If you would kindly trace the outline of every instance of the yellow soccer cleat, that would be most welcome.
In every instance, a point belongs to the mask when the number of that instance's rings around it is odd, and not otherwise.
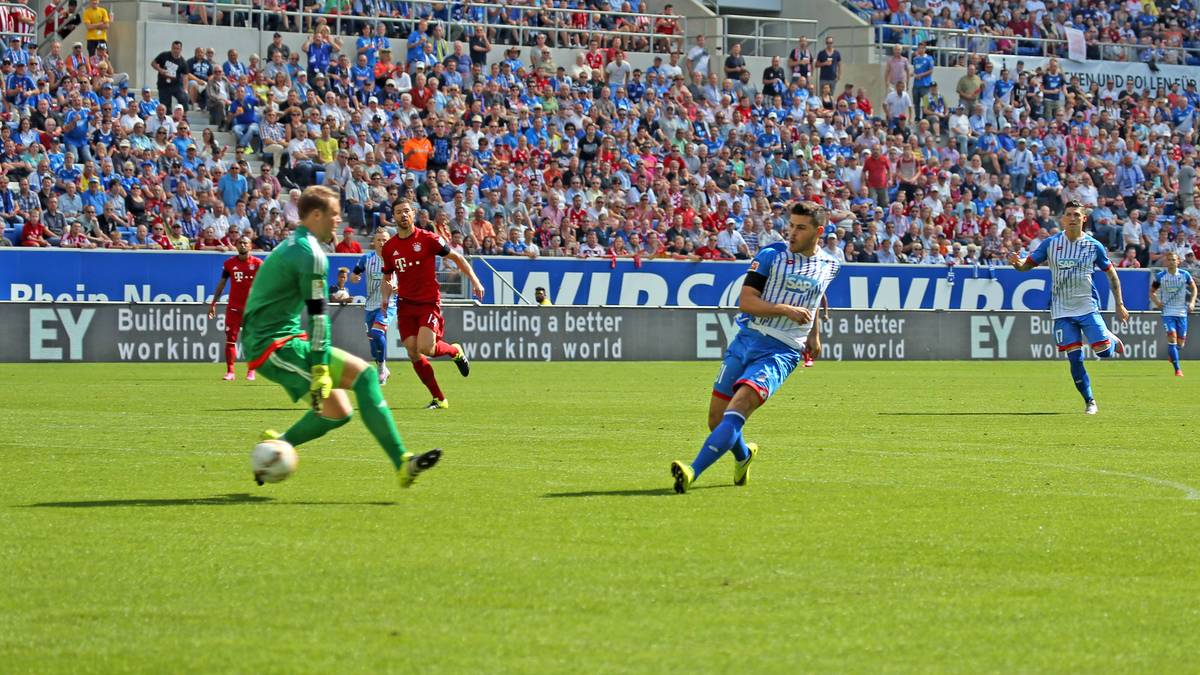
[[[263,431],[259,439],[263,441],[278,439],[283,435],[281,433],[272,429],[268,429]]]
[[[677,460],[672,462],[671,467],[671,473],[674,480],[674,492],[681,494],[686,493],[690,486],[694,480],[694,472],[691,466]]]
[[[735,461],[734,474],[734,486],[744,486],[748,480],[749,468],[760,448],[754,443],[747,442],[746,444],[749,451],[749,455],[745,461]]]
[[[448,399],[433,399],[431,402],[424,406],[424,410],[428,410],[449,409]]]
[[[440,460],[442,453],[441,449],[433,449],[418,456],[411,452],[405,452],[402,458],[402,467],[396,471],[401,488],[410,488],[415,481],[418,475],[431,468]]]

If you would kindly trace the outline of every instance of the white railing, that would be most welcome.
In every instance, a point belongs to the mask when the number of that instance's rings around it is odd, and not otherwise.
[[[268,10],[239,2],[164,0],[162,4],[170,7],[177,22],[189,12],[203,10],[210,24],[222,13],[231,14],[229,24],[266,30],[284,30],[277,23],[291,23],[298,32],[305,32],[322,19],[334,35],[355,35],[363,24],[383,24],[399,28],[397,34],[404,35],[421,19],[445,26],[447,40],[462,40],[469,36],[467,32],[481,26],[494,38],[511,37],[511,41],[496,39],[497,44],[532,45],[538,34],[546,35],[548,47],[567,46],[572,36],[576,44],[585,46],[591,37],[622,38],[625,50],[663,53],[682,50],[684,37],[687,33],[687,18],[680,15],[519,6],[479,2],[467,2],[461,9],[462,18],[448,16],[449,10],[435,12],[432,8],[438,5],[446,7],[447,3],[436,0],[407,0],[409,7],[430,7],[429,12],[413,11],[411,16],[356,15],[345,13],[308,12],[302,8],[295,10]],[[477,14],[476,10],[481,10],[486,18],[489,10],[505,12],[519,11],[523,16],[564,15],[560,25],[537,26],[469,19]],[[628,27],[615,30],[580,29],[571,27],[571,16],[581,14],[628,20]],[[654,32],[659,19],[675,22],[676,30],[672,35]]]
[[[780,44],[785,46],[784,51],[797,43],[800,37],[817,38],[817,20],[743,15],[721,15],[722,29],[725,50],[727,54],[734,43],[742,45],[742,56],[772,56],[768,51],[770,46]],[[748,33],[739,33],[731,31],[730,22],[750,23],[752,30]]]
[[[0,2],[0,9],[12,15],[14,10],[27,15],[32,21],[28,26],[20,30],[0,30],[0,36],[3,40],[3,44],[7,46],[10,38],[15,37],[19,38],[23,43],[31,41],[37,42],[40,28],[39,18],[35,10],[28,5],[8,2]],[[11,27],[16,21],[10,18],[6,25]]]

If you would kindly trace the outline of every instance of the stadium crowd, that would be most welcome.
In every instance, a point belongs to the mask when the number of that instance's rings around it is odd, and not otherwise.
[[[910,46],[953,47],[975,53],[994,53],[1028,56],[1067,56],[1067,28],[1082,31],[1087,44],[1087,58],[1120,61],[1141,61],[1149,64],[1200,65],[1200,18],[1193,3],[1177,0],[1085,0],[1070,2],[1050,0],[917,0],[843,0],[848,7],[873,24],[885,27],[878,31],[878,42]],[[967,35],[949,33],[945,30],[966,31]]]
[[[939,92],[925,46],[894,53],[885,66],[890,92],[878,101],[842,77],[840,55],[831,39],[816,53],[803,43],[760,73],[751,73],[737,45],[719,59],[700,38],[654,59],[645,71],[630,65],[624,35],[592,36],[567,63],[557,63],[549,45],[565,44],[549,29],[533,34],[529,45],[504,44],[507,29],[476,27],[465,40],[448,40],[443,22],[417,17],[400,38],[366,20],[333,23],[358,35],[334,35],[331,24],[319,18],[300,50],[290,50],[278,32],[264,54],[250,56],[175,43],[153,59],[157,87],[134,91],[108,60],[99,0],[89,0],[88,41],[42,55],[16,42],[3,53],[5,126],[0,127],[0,175],[11,187],[0,194],[13,243],[27,246],[226,250],[243,234],[268,251],[297,223],[295,194],[306,185],[324,182],[342,193],[347,230],[329,250],[358,252],[360,237],[391,224],[391,205],[404,196],[418,204],[418,221],[467,254],[741,260],[786,235],[785,204],[799,198],[824,202],[834,213],[824,245],[838,257],[855,262],[998,265],[1010,251],[1027,251],[1051,233],[1064,203],[1074,198],[1093,208],[1088,227],[1128,266],[1148,266],[1173,249],[1193,268],[1200,249],[1200,198],[1195,191],[1196,86],[1154,91],[1081,86],[1052,60],[1044,70],[996,71],[985,55],[971,58],[954,92]],[[221,145],[208,127],[194,134],[186,111],[205,110],[210,124],[235,135],[236,147]]]

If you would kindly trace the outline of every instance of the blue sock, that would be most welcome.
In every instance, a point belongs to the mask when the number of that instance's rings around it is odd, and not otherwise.
[[[376,361],[381,365],[386,363],[387,359],[387,344],[386,335],[383,330],[373,329],[372,332],[377,341],[376,352]]]
[[[382,338],[382,332],[377,329],[372,328],[368,333],[370,346],[371,355],[373,359],[377,364],[381,364],[385,358],[384,349],[385,342]]]
[[[741,433],[745,420],[741,414],[733,411],[727,411],[724,415],[722,421],[711,433],[705,441],[691,466],[695,472],[695,477],[699,477],[701,473],[735,445]]]
[[[1168,352],[1170,360],[1176,370],[1180,370],[1179,349],[1176,344],[1168,344]]]
[[[734,445],[730,451],[738,462],[744,462],[749,456],[749,449],[743,435],[739,432]]]
[[[1077,389],[1086,402],[1094,400],[1089,377],[1084,366],[1082,350],[1077,349],[1067,354],[1073,380]]]

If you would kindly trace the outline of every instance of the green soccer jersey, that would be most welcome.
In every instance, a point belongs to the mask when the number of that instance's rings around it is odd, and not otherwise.
[[[326,300],[328,261],[315,236],[301,225],[271,252],[260,267],[246,303],[242,326],[241,339],[248,358],[254,360],[280,341],[299,335],[302,331],[301,318],[307,300]],[[309,340],[312,346],[310,365],[327,362],[330,344],[328,316],[310,317]]]

